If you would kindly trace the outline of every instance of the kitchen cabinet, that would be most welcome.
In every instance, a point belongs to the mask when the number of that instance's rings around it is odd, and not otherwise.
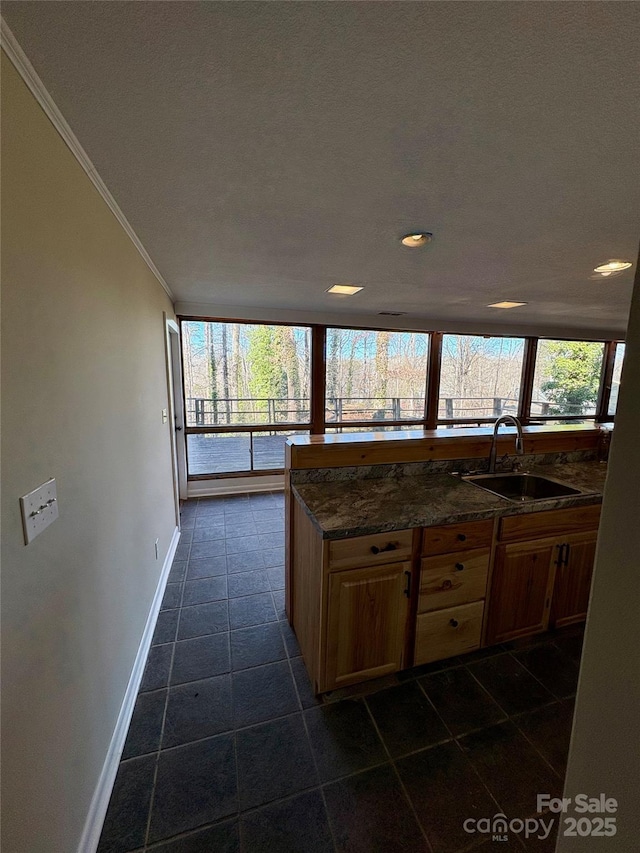
[[[551,624],[555,627],[561,627],[585,620],[588,606],[597,539],[597,531],[591,531],[584,534],[576,534],[565,537],[564,546],[556,572],[551,611]]]
[[[291,539],[291,572],[289,582],[289,593],[293,618],[292,623],[310,676],[317,692],[324,692],[392,673],[407,666],[407,641],[413,593],[414,560],[417,553],[416,534],[413,529],[326,541],[311,522],[302,505],[297,500],[293,508],[293,535]]]
[[[431,662],[466,653],[479,648],[480,644],[484,605],[482,600],[450,608],[418,614],[416,622],[415,665]]]
[[[414,653],[414,666],[465,653],[479,648],[481,641],[483,617],[494,524],[492,519],[424,528],[422,534],[419,593],[417,607]]]
[[[291,606],[291,620],[315,690],[320,693],[391,674],[402,669],[464,654],[485,646],[539,633],[551,626],[562,626],[585,619],[600,509],[597,504],[426,527],[326,540],[298,499],[293,506],[293,522],[287,596]]]
[[[543,632],[551,625],[561,626],[583,619],[586,615],[600,506],[589,506],[534,513],[502,519],[499,525],[499,541],[495,553],[489,602],[485,644],[489,645]]]
[[[489,645],[547,630],[555,571],[554,557],[557,558],[559,544],[554,538],[550,539],[499,545],[495,554],[486,641]]]
[[[328,606],[326,626],[327,645],[326,658],[326,682],[329,688],[336,688],[371,678],[380,677],[402,669],[409,604],[411,577],[411,562],[402,562],[344,571],[330,572],[328,578]]]

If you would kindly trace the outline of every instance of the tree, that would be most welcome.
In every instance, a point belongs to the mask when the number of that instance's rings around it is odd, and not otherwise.
[[[380,331],[377,335],[375,357],[375,387],[374,396],[380,398],[384,401],[387,395],[388,382],[389,378],[389,356],[390,334],[388,331]]]
[[[230,393],[228,357],[228,346],[227,323],[221,324],[222,336],[222,362],[223,384],[223,395],[225,400],[226,422],[230,424]]]
[[[205,325],[206,331],[206,339],[209,358],[208,364],[212,406],[212,423],[218,424],[218,401],[217,378],[217,367],[212,324],[208,323]]]
[[[546,354],[549,360],[549,378],[540,385],[541,389],[551,403],[549,415],[581,415],[585,413],[585,409],[596,404],[598,395],[603,352],[602,344],[595,342],[567,341],[552,341],[546,343]]]
[[[247,335],[248,342],[247,361],[249,369],[249,389],[251,398],[265,400],[261,408],[269,416],[266,399],[272,398],[281,399],[287,397],[287,376],[283,366],[281,348],[277,333],[274,327],[260,325],[251,328]]]

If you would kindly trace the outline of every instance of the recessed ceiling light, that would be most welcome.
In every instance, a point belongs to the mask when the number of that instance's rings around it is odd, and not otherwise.
[[[605,263],[601,264],[594,268],[594,272],[598,273],[605,277],[617,272],[620,272],[629,268],[632,266],[632,262],[618,259],[610,259]]]
[[[336,284],[329,288],[326,292],[329,293],[341,295],[353,295],[357,293],[364,288],[361,286],[354,286],[350,285]]]
[[[486,307],[498,308],[503,309],[507,309],[519,307],[528,304],[527,302],[502,301],[490,304]]]
[[[408,234],[402,237],[401,241],[403,245],[414,248],[422,246],[430,242],[433,235],[428,232],[415,232],[417,233]]]

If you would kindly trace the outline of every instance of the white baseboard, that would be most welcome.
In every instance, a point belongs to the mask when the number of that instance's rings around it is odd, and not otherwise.
[[[284,490],[284,474],[273,474],[254,477],[234,477],[204,480],[191,480],[187,482],[188,498],[216,496]]]
[[[97,848],[123,749],[150,647],[167,580],[180,537],[180,530],[176,526],[164,562],[162,570],[130,677],[112,737],[98,782],[93,795],[77,853],[95,853]]]

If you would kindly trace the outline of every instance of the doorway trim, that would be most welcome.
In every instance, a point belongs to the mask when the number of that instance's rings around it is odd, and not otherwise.
[[[180,501],[188,498],[186,453],[184,431],[184,410],[182,388],[181,350],[180,339],[180,329],[178,323],[164,312],[165,326],[165,343],[169,412],[169,419],[171,438],[172,468],[176,511],[176,524],[180,527]]]

